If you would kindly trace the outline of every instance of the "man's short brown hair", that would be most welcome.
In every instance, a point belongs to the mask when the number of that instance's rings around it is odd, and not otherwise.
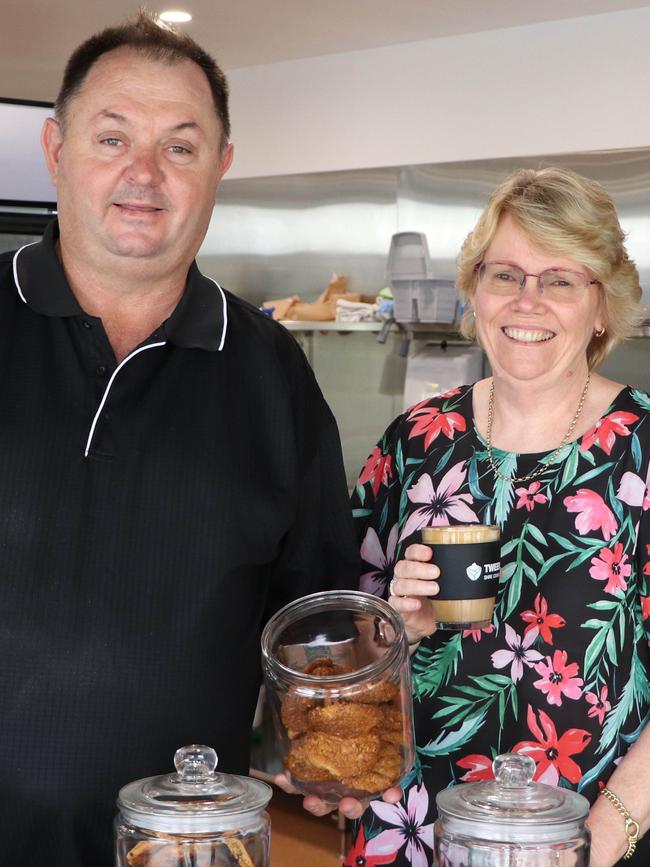
[[[226,77],[214,59],[190,37],[158,23],[157,18],[142,10],[137,18],[122,25],[105,29],[92,36],[75,49],[69,59],[65,69],[62,85],[55,103],[55,115],[60,124],[65,127],[66,113],[70,102],[79,91],[90,69],[103,54],[119,48],[129,48],[152,60],[173,64],[187,59],[198,65],[205,74],[211,90],[216,112],[221,124],[223,133],[222,146],[230,139],[230,123],[228,103],[228,85]]]

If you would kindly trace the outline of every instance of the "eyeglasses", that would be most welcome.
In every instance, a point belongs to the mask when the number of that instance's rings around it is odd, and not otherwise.
[[[487,292],[501,296],[515,296],[524,290],[528,276],[537,278],[537,287],[540,294],[550,301],[565,302],[576,302],[583,297],[589,285],[598,284],[598,280],[590,280],[588,275],[582,272],[559,268],[549,268],[538,274],[529,274],[517,265],[508,262],[492,261],[485,261],[478,264],[475,268],[480,283]]]

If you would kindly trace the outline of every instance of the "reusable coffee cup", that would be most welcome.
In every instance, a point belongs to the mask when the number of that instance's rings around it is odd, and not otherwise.
[[[488,626],[491,621],[500,576],[500,530],[496,525],[462,524],[452,526],[440,526],[423,528],[421,532],[422,543],[430,546],[433,551],[432,561],[440,568],[440,575],[437,580],[440,590],[436,596],[429,598],[438,629],[476,629]]]

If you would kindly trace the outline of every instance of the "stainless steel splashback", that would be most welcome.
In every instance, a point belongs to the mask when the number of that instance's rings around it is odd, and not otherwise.
[[[385,286],[385,266],[392,233],[409,230],[425,232],[438,278],[454,278],[456,254],[491,192],[509,174],[519,167],[565,166],[600,182],[614,197],[627,238],[628,250],[640,269],[645,304],[650,303],[650,148],[644,149],[426,165],[224,181],[208,234],[199,255],[200,266],[209,274],[253,303],[294,293],[311,301],[327,283],[333,271],[349,276],[352,289],[373,293]]]

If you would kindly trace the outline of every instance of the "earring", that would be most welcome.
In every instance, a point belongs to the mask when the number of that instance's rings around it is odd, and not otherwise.
[[[594,330],[594,334],[597,338],[601,338],[605,333],[605,328],[603,327],[598,330]]]

